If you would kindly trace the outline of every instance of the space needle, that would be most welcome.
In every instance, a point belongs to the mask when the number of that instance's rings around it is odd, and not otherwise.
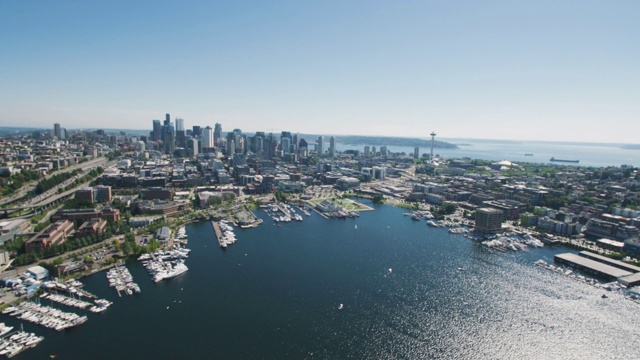
[[[433,163],[434,159],[434,146],[436,133],[432,131],[432,133],[430,134],[432,138],[431,145],[430,161]]]

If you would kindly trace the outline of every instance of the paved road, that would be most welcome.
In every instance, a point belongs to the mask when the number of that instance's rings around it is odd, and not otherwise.
[[[45,179],[48,179],[54,175],[71,171],[78,169],[86,170],[87,169],[93,167],[101,166],[109,160],[104,157],[100,157],[80,164],[76,164],[45,176]],[[30,192],[34,189],[38,181],[23,186],[19,192],[11,196],[0,199],[0,206],[14,201],[26,196]]]

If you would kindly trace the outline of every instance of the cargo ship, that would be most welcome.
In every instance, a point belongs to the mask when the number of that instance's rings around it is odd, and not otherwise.
[[[553,162],[557,162],[574,163],[579,163],[579,160],[575,160],[559,159],[554,158],[556,157],[551,157],[550,161]]]

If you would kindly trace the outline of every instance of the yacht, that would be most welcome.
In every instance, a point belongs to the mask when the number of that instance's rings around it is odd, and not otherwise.
[[[188,271],[188,267],[182,262],[178,262],[172,271],[171,270],[165,278],[167,278],[165,279],[176,277]]]
[[[7,327],[4,323],[0,323],[0,336],[2,336],[6,334],[12,330],[13,328],[14,327],[8,326]]]
[[[17,344],[13,344],[15,345],[11,345],[4,349],[3,351],[7,351],[6,352],[4,355],[8,358],[10,358],[16,355],[22,351],[23,349],[24,351],[24,346]]]
[[[160,270],[162,271],[159,271],[154,275],[153,280],[156,283],[161,281],[167,277],[168,273],[168,272],[164,270]]]

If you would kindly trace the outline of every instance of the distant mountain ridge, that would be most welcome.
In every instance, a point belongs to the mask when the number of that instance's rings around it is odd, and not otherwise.
[[[420,139],[416,138],[393,137],[375,136],[370,136],[350,135],[348,136],[334,136],[337,142],[348,145],[361,145],[361,144],[377,146],[398,146],[421,147],[431,147],[431,140]],[[435,140],[434,144],[434,148],[454,149],[460,148],[454,144],[442,141]]]

